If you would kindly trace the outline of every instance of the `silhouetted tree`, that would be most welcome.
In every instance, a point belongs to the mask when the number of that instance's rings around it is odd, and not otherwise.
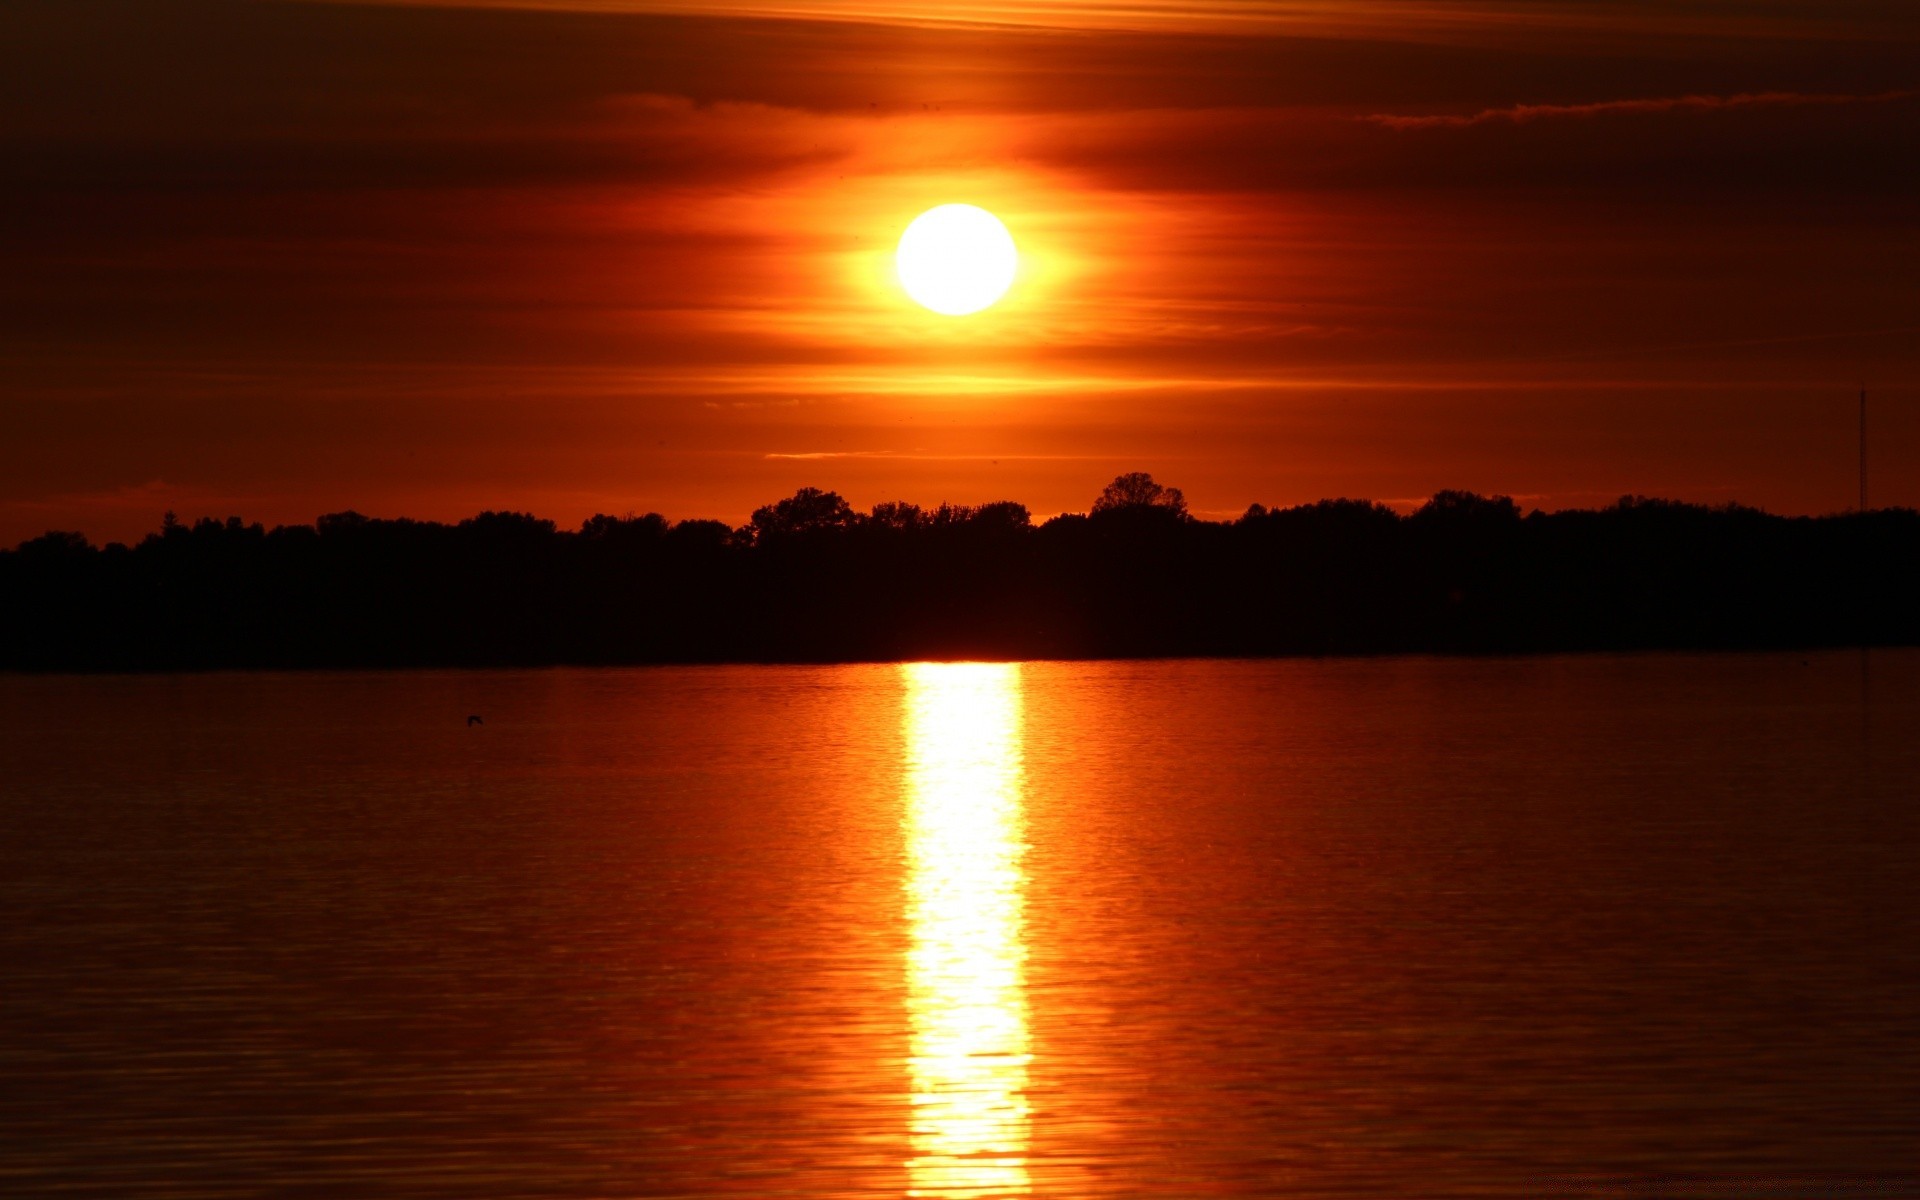
[[[549,537],[556,531],[555,523],[526,513],[506,511],[486,511],[458,523],[459,529],[484,538],[501,539],[533,540]]]
[[[724,522],[702,519],[690,519],[676,523],[671,532],[671,538],[682,545],[716,550],[728,544],[733,532]]]
[[[1164,487],[1153,480],[1150,474],[1143,472],[1132,472],[1118,476],[1106,487],[1095,501],[1091,510],[1094,515],[1126,509],[1162,509],[1180,516],[1186,516],[1187,506],[1181,489]]]
[[[670,527],[669,522],[658,513],[650,513],[637,517],[629,512],[624,518],[599,513],[584,521],[580,532],[582,537],[590,541],[630,544],[638,542],[656,541],[666,536]]]
[[[39,537],[21,543],[16,551],[24,560],[38,562],[84,559],[95,550],[84,534],[77,532],[49,531]]]
[[[1715,508],[1629,496],[1602,510],[1523,514],[1510,498],[1443,491],[1408,518],[1372,501],[1340,499],[1282,508],[1254,505],[1233,522],[1191,520],[1175,492],[1135,474],[1118,478],[1091,515],[1065,514],[1035,528],[1025,507],[1013,502],[923,508],[895,501],[856,515],[839,495],[810,488],[757,511],[748,525],[597,514],[572,532],[526,513],[486,512],[454,525],[344,513],[270,530],[237,518],[166,521],[135,546],[94,547],[78,534],[52,532],[0,553],[0,667],[56,670],[405,665],[1455,651],[1920,643],[1920,513],[1904,509],[1819,518],[1782,518],[1732,504]]]
[[[316,522],[317,532],[323,537],[331,535],[345,535],[367,528],[373,523],[371,519],[353,510],[321,515]]]
[[[1024,504],[1011,501],[999,501],[978,506],[972,513],[971,523],[983,528],[1013,530],[1031,528],[1031,514]]]
[[[905,502],[895,501],[876,504],[867,519],[868,523],[876,527],[893,530],[908,531],[918,528],[925,522],[925,515],[920,506]]]
[[[791,497],[755,510],[750,519],[750,526],[757,540],[770,536],[793,535],[848,527],[856,521],[856,515],[848,503],[837,493],[804,486]]]
[[[1517,505],[1507,496],[1484,497],[1471,492],[1458,490],[1444,490],[1437,493],[1414,514],[1415,521],[1457,525],[1495,525],[1517,522],[1521,515]]]

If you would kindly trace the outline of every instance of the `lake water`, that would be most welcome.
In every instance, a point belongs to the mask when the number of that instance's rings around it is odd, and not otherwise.
[[[703,668],[442,673],[0,678],[0,1193],[23,1196],[312,1197],[1916,1196],[1920,1179],[1920,652],[1858,654]]]

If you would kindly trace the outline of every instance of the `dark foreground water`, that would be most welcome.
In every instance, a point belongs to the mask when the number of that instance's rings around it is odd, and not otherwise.
[[[1771,656],[710,668],[493,673],[0,678],[0,1193],[23,1196],[1715,1196],[1920,1196],[1920,653]]]

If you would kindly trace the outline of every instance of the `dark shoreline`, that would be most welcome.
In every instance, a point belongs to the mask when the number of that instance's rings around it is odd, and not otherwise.
[[[1168,488],[1158,496],[1033,525],[1017,503],[925,511],[895,504],[856,514],[837,495],[809,490],[758,511],[748,526],[598,516],[574,532],[520,513],[488,513],[455,525],[341,515],[271,531],[235,519],[168,525],[135,546],[92,547],[76,535],[51,534],[0,554],[0,670],[47,672],[456,668],[949,660],[1057,660],[1800,650],[1920,644],[1920,512],[1896,509],[1814,518],[1628,498],[1606,509],[1524,514],[1509,500],[1446,492],[1409,517],[1363,501],[1328,501],[1221,522],[1194,521]]]

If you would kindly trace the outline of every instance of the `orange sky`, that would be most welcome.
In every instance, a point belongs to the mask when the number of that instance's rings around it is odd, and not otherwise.
[[[1021,499],[1040,514],[1080,508],[1118,471],[1150,469],[1208,516],[1345,494],[1407,504],[1443,486],[1505,492],[1542,507],[1591,505],[1630,491],[1817,513],[1854,498],[1854,387],[1873,389],[1875,502],[1920,504],[1920,20],[1896,2],[1322,3],[887,5],[859,0],[785,4],[363,5],[236,0],[22,0],[0,12],[0,260],[0,543],[58,526],[121,539],[152,529],[162,511],[298,522],[335,509],[446,519],[509,506],[572,522],[601,509],[742,520],[751,507],[811,483],[856,502]],[[957,320],[918,310],[891,282],[890,246],[916,212],[950,200],[995,210],[1022,246],[1022,276],[1001,306]]]

